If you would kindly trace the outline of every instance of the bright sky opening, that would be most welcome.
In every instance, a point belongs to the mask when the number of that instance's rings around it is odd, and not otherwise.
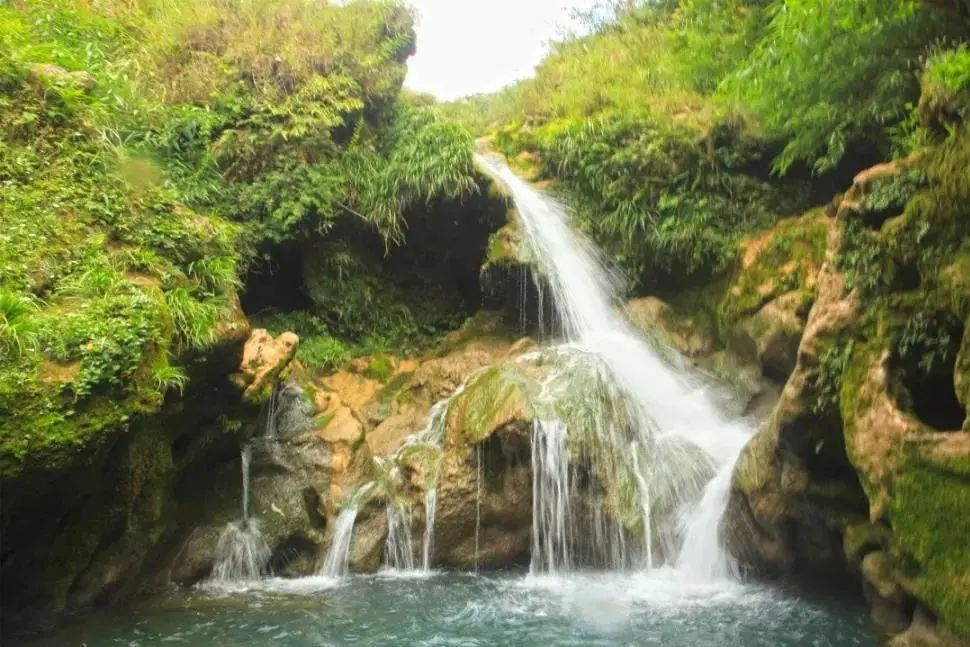
[[[429,93],[444,101],[479,93],[491,92],[520,79],[532,76],[534,68],[547,50],[549,42],[560,37],[563,31],[580,27],[572,17],[573,10],[590,8],[596,0],[410,0],[419,14],[417,28],[417,54],[409,60],[409,72],[405,85],[412,90]]]

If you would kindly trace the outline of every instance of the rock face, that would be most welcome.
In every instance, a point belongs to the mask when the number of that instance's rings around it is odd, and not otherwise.
[[[250,509],[252,517],[259,520],[264,539],[272,552],[269,569],[279,575],[307,574],[314,571],[325,524],[322,501],[328,496],[330,477],[334,470],[334,460],[330,445],[314,433],[316,408],[297,381],[290,379],[278,387],[273,396],[272,408],[266,407],[261,433],[248,442],[251,453]],[[241,517],[242,488],[239,484],[240,464],[237,459],[225,467],[223,479],[228,494],[200,516],[207,524],[195,528],[181,545],[170,568],[171,581],[180,584],[192,584],[209,576],[215,559],[215,551],[221,530],[228,523]]]
[[[827,264],[820,274],[818,300],[813,308],[799,348],[799,359],[771,415],[742,454],[735,472],[735,487],[745,496],[732,502],[736,510],[729,517],[734,525],[729,534],[748,563],[761,568],[789,571],[801,566],[837,566],[841,560],[840,528],[847,519],[860,518],[865,514],[865,500],[854,472],[846,457],[838,419],[816,406],[818,395],[815,389],[820,368],[823,338],[834,336],[853,320],[858,308],[857,301],[842,299],[843,284],[838,274]]]
[[[967,186],[956,187],[945,179],[955,159],[967,156],[967,144],[957,141],[926,159],[883,164],[860,174],[849,192],[833,205],[824,261],[812,281],[816,287],[792,371],[774,411],[745,450],[737,466],[726,526],[734,548],[750,568],[771,572],[797,572],[825,567],[858,573],[875,622],[887,633],[901,633],[895,644],[958,644],[950,633],[970,637],[970,554],[965,543],[970,531],[965,511],[970,509],[970,433],[967,390],[968,342],[967,280],[954,279],[966,256],[946,241],[968,236],[953,217],[954,200],[966,200]],[[763,367],[788,365],[787,345],[796,334],[797,298],[787,292],[763,306],[741,326],[754,342]],[[767,322],[758,319],[773,302],[780,306]]]

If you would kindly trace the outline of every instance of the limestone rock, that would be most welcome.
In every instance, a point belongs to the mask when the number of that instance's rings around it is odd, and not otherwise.
[[[183,543],[173,561],[170,572],[170,578],[172,582],[182,585],[191,585],[207,577],[211,571],[215,558],[215,550],[221,531],[217,526],[202,526],[193,530]]]
[[[797,352],[806,321],[799,315],[805,299],[800,292],[788,292],[764,305],[759,311],[742,323],[741,328],[753,340],[758,359],[766,373],[786,378],[795,367]]]
[[[266,329],[255,329],[251,334],[244,347],[243,358],[238,372],[232,376],[233,383],[243,391],[243,399],[248,402],[257,403],[267,400],[272,393],[273,385],[295,356],[299,339],[294,333],[286,332],[274,339]]]
[[[626,305],[627,315],[637,328],[646,334],[655,338],[661,343],[671,347],[683,355],[694,358],[712,353],[717,348],[717,343],[712,334],[693,317],[678,317],[671,306],[658,298],[649,296],[631,300]]]
[[[966,647],[966,641],[957,637],[941,626],[937,618],[921,605],[917,605],[912,621],[906,630],[888,641],[889,647]]]
[[[97,82],[91,74],[85,71],[69,71],[59,66],[48,63],[33,63],[29,69],[30,73],[34,79],[44,83],[54,83],[82,89],[86,92],[93,90],[97,86]]]
[[[772,413],[743,451],[735,471],[733,497],[726,523],[733,548],[750,567],[767,572],[790,571],[801,565],[838,565],[844,557],[840,533],[847,521],[861,522],[865,520],[865,498],[846,455],[838,421],[815,408],[818,364],[826,343],[851,324],[859,308],[856,294],[846,294],[842,278],[831,263],[825,263],[817,278],[818,296],[809,314],[799,346],[795,366]]]

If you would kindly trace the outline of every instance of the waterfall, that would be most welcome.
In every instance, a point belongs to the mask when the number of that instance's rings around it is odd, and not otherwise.
[[[412,536],[410,525],[410,513],[405,507],[389,504],[386,509],[388,532],[385,544],[385,564],[394,570],[409,571],[414,571],[414,552]]]
[[[549,421],[536,420],[533,426],[532,441],[533,488],[533,528],[530,573],[553,573],[570,570],[572,560],[570,508],[569,504],[570,484],[570,468],[566,446],[566,427],[560,420]]]
[[[434,537],[434,531],[437,503],[437,487],[430,487],[425,494],[425,527],[422,545],[422,571],[431,571],[432,556]]]
[[[349,570],[350,551],[354,527],[359,509],[367,496],[375,488],[375,483],[370,482],[355,490],[346,500],[341,511],[335,521],[330,546],[318,574],[334,578],[346,576]]]
[[[284,387],[282,382],[277,382],[274,386],[266,407],[266,418],[264,432],[263,436],[268,440],[275,440],[278,435],[278,427],[277,423],[279,411],[279,400]]]
[[[734,463],[726,463],[713,481],[708,485],[700,502],[693,514],[685,515],[682,523],[684,539],[676,564],[678,571],[691,581],[704,582],[737,576],[737,567],[732,557],[720,544],[718,527],[729,497]],[[710,537],[718,538],[719,550],[709,550]]]
[[[725,575],[727,560],[717,533],[732,467],[753,430],[746,423],[727,421],[700,381],[668,364],[632,327],[621,313],[618,276],[603,264],[592,244],[570,227],[567,209],[556,200],[533,189],[499,160],[477,156],[478,163],[507,187],[513,199],[537,272],[542,276],[564,338],[558,349],[566,367],[560,380],[576,380],[565,372],[587,371],[587,383],[570,391],[549,389],[551,415],[537,422],[533,434],[533,503],[532,572],[555,572],[576,567],[581,550],[586,560],[615,568],[642,564],[649,568],[666,564],[699,577],[713,578]],[[611,520],[577,493],[574,475],[579,470],[597,480],[597,487],[608,493]],[[587,401],[596,415],[575,415],[575,409]],[[607,406],[592,400],[605,394],[613,404]],[[632,545],[637,545],[643,560],[631,559]]]
[[[242,505],[242,516],[240,520],[228,523],[218,539],[211,579],[220,582],[244,581],[257,579],[266,574],[269,561],[271,557],[271,551],[263,536],[259,520],[250,516],[250,476],[251,448],[247,443],[241,451]]]
[[[349,570],[349,555],[353,530],[358,511],[357,506],[352,506],[341,511],[334,524],[334,529],[331,544],[322,566],[319,571],[320,575],[331,577],[342,577],[347,575]]]
[[[250,445],[247,444],[242,447],[241,454],[241,468],[242,490],[242,521],[248,521],[250,516],[250,472],[251,458],[252,454]]]

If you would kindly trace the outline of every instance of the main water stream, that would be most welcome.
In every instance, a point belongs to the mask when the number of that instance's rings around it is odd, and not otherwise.
[[[519,179],[500,161],[479,157],[478,162],[509,189],[542,284],[536,286],[554,306],[556,323],[541,354],[553,369],[541,386],[532,433],[533,511],[531,559],[529,573],[465,574],[433,572],[434,521],[438,500],[436,469],[425,489],[425,531],[420,542],[411,536],[411,509],[388,503],[387,571],[374,576],[346,576],[357,506],[373,485],[364,486],[349,499],[333,527],[332,544],[318,576],[299,579],[223,577],[203,587],[117,611],[88,616],[50,638],[50,644],[145,645],[171,641],[183,644],[386,645],[667,645],[808,645],[829,646],[878,644],[858,603],[740,581],[718,531],[729,492],[732,469],[756,422],[723,414],[709,381],[675,367],[635,331],[622,314],[618,282],[587,240],[571,229],[566,208]],[[448,406],[447,400],[434,407],[425,426],[406,441],[401,451],[439,452]],[[580,490],[592,481],[604,495],[594,502]],[[238,528],[250,528],[248,507]],[[476,547],[481,517],[476,513]]]

